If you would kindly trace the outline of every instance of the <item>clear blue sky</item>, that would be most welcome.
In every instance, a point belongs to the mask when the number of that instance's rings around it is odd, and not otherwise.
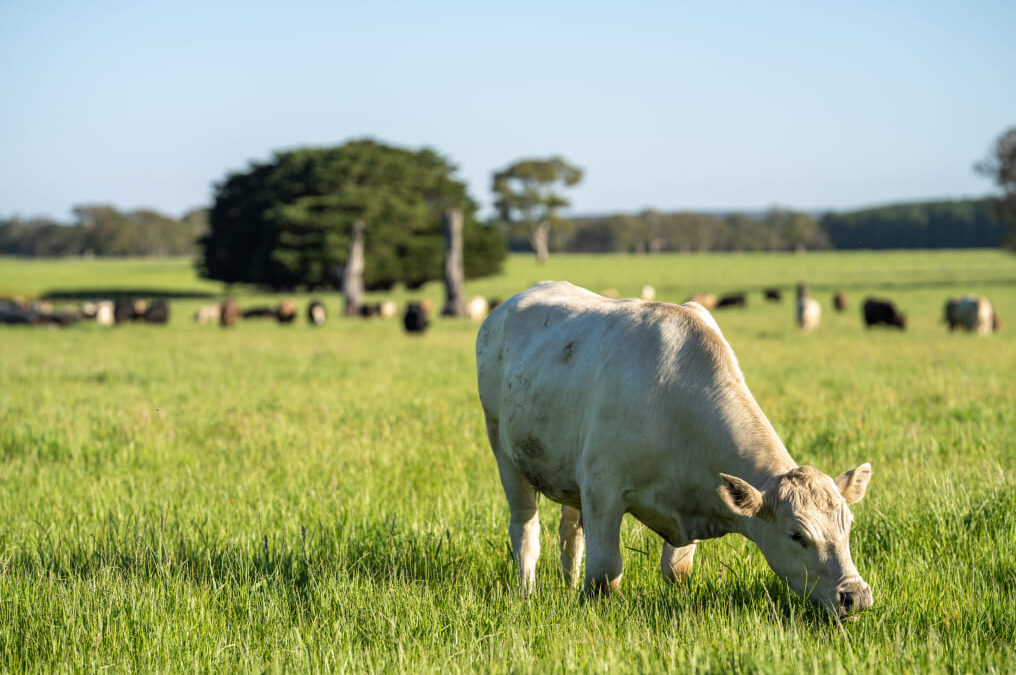
[[[588,171],[585,182],[572,193],[574,213],[643,209],[738,209],[780,205],[808,209],[843,208],[902,200],[986,194],[993,185],[970,169],[1002,131],[1016,124],[1016,1],[797,2],[308,2],[264,3],[180,0],[161,3],[0,0],[0,216],[45,214],[66,221],[73,203],[110,202],[122,208],[151,207],[175,215],[210,202],[214,182],[279,148],[335,144],[364,135],[407,147],[431,146],[456,163],[474,198],[488,204],[490,173],[523,156],[561,154]]]

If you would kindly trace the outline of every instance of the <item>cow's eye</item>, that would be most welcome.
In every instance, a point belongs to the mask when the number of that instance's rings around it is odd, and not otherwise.
[[[790,538],[795,542],[799,544],[803,547],[807,547],[807,542],[802,533],[796,531],[790,534]]]

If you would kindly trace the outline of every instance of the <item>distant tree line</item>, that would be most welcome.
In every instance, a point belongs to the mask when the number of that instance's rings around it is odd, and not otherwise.
[[[843,213],[830,213],[822,217],[821,225],[833,247],[839,249],[945,248],[999,247],[1008,235],[1009,226],[1000,215],[993,200],[981,199],[900,204]]]
[[[686,212],[663,213],[651,210],[638,213],[562,219],[550,234],[550,249],[557,252],[616,253],[774,251],[837,249],[946,248],[998,247],[1006,240],[1009,228],[993,199],[909,203],[845,212],[833,212],[818,216],[799,211],[775,208],[760,214],[739,213],[720,215]],[[530,240],[524,233],[510,232],[509,245],[514,252],[532,251]]]
[[[599,217],[584,217],[572,218],[560,224],[551,235],[552,248],[559,251],[600,253],[617,252],[640,253],[727,251],[769,251],[829,248],[829,242],[815,218],[803,212],[780,209],[773,209],[760,216],[744,214],[716,215],[688,212],[665,213],[649,210],[634,214],[617,214]],[[526,250],[527,241],[517,235],[511,242],[514,250]]]
[[[74,219],[70,224],[43,218],[0,220],[0,255],[39,257],[85,256],[169,256],[194,255],[199,251],[198,240],[208,230],[207,209],[195,209],[178,219],[147,209],[122,212],[113,206],[105,204],[87,204],[74,207],[72,211]]]

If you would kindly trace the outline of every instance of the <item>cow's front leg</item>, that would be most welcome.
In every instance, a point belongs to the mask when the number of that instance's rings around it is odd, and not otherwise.
[[[624,507],[611,501],[598,501],[595,496],[582,493],[582,518],[587,550],[586,557],[585,591],[594,594],[612,593],[618,590],[622,575],[622,560],[620,550],[620,527],[624,512]]]
[[[561,550],[561,570],[566,583],[573,587],[577,585],[585,545],[581,511],[566,505],[562,507],[559,534]]]
[[[682,582],[689,578],[692,571],[694,554],[696,547],[696,542],[680,547],[674,547],[664,541],[661,559],[661,570],[664,581],[669,583]]]
[[[521,589],[526,593],[531,592],[535,587],[537,561],[540,554],[540,544],[539,540],[540,528],[537,509],[537,492],[514,465],[500,453],[496,453],[499,472],[505,494],[509,505],[510,517],[509,533],[514,557],[519,568]]]

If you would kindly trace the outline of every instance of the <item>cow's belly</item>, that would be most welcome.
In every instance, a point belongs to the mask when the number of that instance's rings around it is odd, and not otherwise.
[[[580,508],[580,494],[576,466],[579,454],[573,446],[577,441],[551,429],[529,423],[515,427],[508,425],[501,437],[501,450],[519,470],[530,484],[542,494],[556,502]]]

